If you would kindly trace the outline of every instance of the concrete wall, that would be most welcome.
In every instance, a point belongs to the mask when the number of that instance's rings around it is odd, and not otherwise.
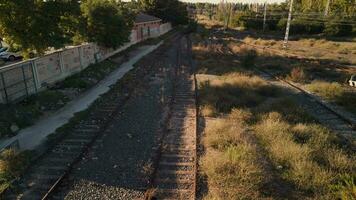
[[[79,72],[94,63],[99,62],[124,50],[140,41],[136,38],[138,34],[136,30],[132,30],[129,41],[117,49],[111,49],[100,47],[94,44],[87,44],[66,48],[66,49],[48,54],[42,57],[24,61],[6,66],[0,68],[0,103],[8,103],[23,99],[30,95],[38,92],[44,90],[55,83],[64,79],[69,76]],[[153,30],[154,35],[150,37],[157,37],[169,31],[172,27],[164,23],[163,26],[156,26]]]
[[[172,29],[172,27],[171,23],[164,23],[166,24],[161,24],[160,27],[160,35],[162,35],[168,32]]]

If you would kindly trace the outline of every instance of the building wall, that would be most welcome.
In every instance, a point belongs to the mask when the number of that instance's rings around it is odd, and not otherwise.
[[[161,22],[150,22],[146,23],[141,23],[134,26],[134,30],[136,30],[137,34],[137,40],[140,41],[145,40],[149,38],[156,37],[160,35],[160,28]]]

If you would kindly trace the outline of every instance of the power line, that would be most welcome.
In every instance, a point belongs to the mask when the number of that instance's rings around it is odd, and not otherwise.
[[[332,24],[345,25],[356,25],[356,23],[342,23],[334,22],[330,22],[324,21],[326,22],[318,21],[312,21],[316,19],[306,19],[305,21],[317,23],[323,24],[326,23]],[[265,19],[258,18],[246,17],[242,17],[242,19],[250,19],[259,21],[263,21]],[[275,19],[266,19],[266,21],[278,21]],[[291,21],[293,21],[292,19]]]

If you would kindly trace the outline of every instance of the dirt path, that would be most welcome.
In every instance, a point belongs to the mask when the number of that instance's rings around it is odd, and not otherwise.
[[[0,146],[0,150],[1,149],[13,143],[18,142],[20,150],[34,149],[37,145],[41,144],[46,137],[53,132],[58,128],[65,124],[73,117],[75,113],[85,110],[92,103],[103,94],[107,92],[113,84],[122,78],[126,73],[132,69],[134,64],[140,59],[160,46],[162,43],[157,44],[159,45],[148,46],[144,46],[139,49],[136,54],[131,57],[128,62],[124,63],[120,67],[99,83],[94,87],[89,90],[76,99],[69,103],[50,117],[47,117],[39,121],[34,125],[25,129],[21,130],[18,135],[8,139],[1,142]]]

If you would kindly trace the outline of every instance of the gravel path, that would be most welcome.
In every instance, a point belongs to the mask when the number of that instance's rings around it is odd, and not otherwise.
[[[104,136],[97,141],[94,148],[81,163],[76,166],[70,177],[69,186],[62,190],[58,196],[61,199],[75,200],[82,199],[139,199],[143,198],[147,185],[152,163],[152,157],[154,153],[156,145],[156,132],[160,126],[165,103],[170,95],[172,83],[169,78],[172,74],[172,70],[176,60],[176,45],[172,46],[163,45],[162,47],[148,57],[144,58],[148,62],[139,62],[139,65],[146,65],[150,64],[155,65],[157,70],[143,80],[143,84],[137,88],[134,95],[129,100],[120,113],[114,118],[114,122],[110,128],[106,130]]]

